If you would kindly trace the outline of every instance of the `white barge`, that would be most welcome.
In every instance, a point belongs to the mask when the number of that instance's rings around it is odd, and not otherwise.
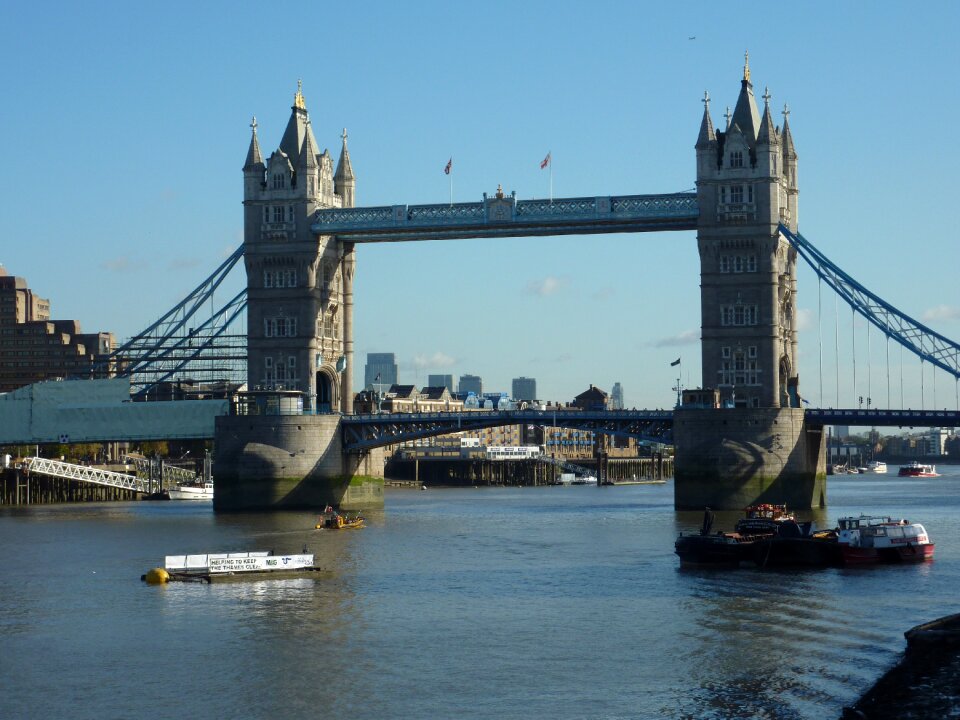
[[[314,556],[310,554],[275,555],[269,551],[254,551],[248,552],[195,554],[166,556],[163,567],[154,568],[140,578],[150,584],[161,584],[173,581],[214,583],[223,581],[251,579],[282,579],[294,577],[314,577],[325,570],[314,566]]]

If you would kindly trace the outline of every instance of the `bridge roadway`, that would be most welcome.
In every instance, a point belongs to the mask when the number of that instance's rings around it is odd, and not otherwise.
[[[674,410],[620,410],[616,411],[546,410],[514,410],[510,411],[480,411],[425,413],[379,414],[343,416],[341,424],[343,450],[354,452],[434,436],[506,425],[524,425],[573,428],[617,436],[633,437],[639,441],[672,444]],[[852,409],[830,409],[805,409],[806,421],[815,425],[845,425],[859,427],[960,427],[960,411]]]
[[[669,194],[585,197],[517,201],[515,195],[486,197],[481,202],[420,205],[404,205],[317,210],[311,228],[316,235],[336,235],[339,240],[354,243],[481,238],[678,230],[696,230],[699,210],[695,192]]]

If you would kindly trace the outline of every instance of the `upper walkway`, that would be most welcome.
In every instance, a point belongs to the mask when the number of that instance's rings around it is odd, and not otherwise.
[[[695,193],[564,198],[517,201],[515,193],[505,196],[499,194],[493,198],[485,196],[482,202],[420,205],[404,205],[317,210],[311,230],[318,235],[335,235],[342,240],[357,243],[497,237],[541,236],[696,229],[699,210]]]

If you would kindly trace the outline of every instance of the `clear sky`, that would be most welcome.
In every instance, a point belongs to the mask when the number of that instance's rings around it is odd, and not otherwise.
[[[359,206],[449,201],[450,187],[442,168],[452,156],[455,201],[475,201],[501,184],[522,199],[547,196],[549,177],[539,162],[552,151],[554,196],[660,193],[693,189],[702,92],[710,90],[715,125],[737,96],[746,49],[757,96],[768,86],[778,111],[786,101],[799,158],[800,231],[832,259],[887,300],[950,338],[960,338],[960,257],[955,220],[960,149],[957,139],[960,4],[953,2],[776,2],[753,7],[726,3],[544,2],[167,3],[27,2],[0,2],[4,80],[0,130],[10,162],[0,181],[0,263],[50,301],[55,318],[79,318],[85,331],[110,330],[121,340],[147,326],[202,280],[242,239],[242,172],[254,114],[265,155],[279,145],[299,78],[318,142],[338,154],[340,129],[347,127]],[[699,265],[694,232],[367,245],[358,248],[355,321],[358,383],[366,352],[396,352],[402,381],[424,385],[429,373],[478,374],[487,390],[509,390],[512,377],[535,377],[543,399],[567,401],[592,383],[608,391],[619,380],[628,407],[670,407],[676,375],[669,363],[682,355],[683,384],[699,385]],[[820,405],[820,334],[823,339],[823,406],[837,405],[834,357],[841,358],[840,405],[849,406],[861,394],[887,405],[886,345],[874,331],[868,359],[866,327],[857,324],[856,355],[852,354],[850,309],[840,308],[840,348],[835,348],[833,297],[825,294],[819,331],[817,277],[800,269],[801,392]],[[956,383],[928,366],[924,381],[925,404],[954,407]],[[904,405],[920,406],[920,361],[904,359]],[[891,405],[900,406],[899,349],[890,347]]]

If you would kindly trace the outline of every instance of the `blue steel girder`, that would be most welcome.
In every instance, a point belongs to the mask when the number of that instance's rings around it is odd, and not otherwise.
[[[781,223],[778,229],[822,280],[829,286],[857,312],[889,338],[894,340],[922,359],[940,368],[956,378],[960,378],[960,344],[940,334],[897,309],[866,288],[837,266],[800,234],[792,232]]]
[[[317,235],[335,235],[341,240],[356,243],[501,237],[540,236],[696,229],[699,210],[695,193],[674,193],[661,195],[608,196],[517,201],[515,195],[489,198],[485,196],[482,202],[421,205],[405,205],[317,210],[311,230]]]
[[[500,426],[525,425],[582,429],[608,435],[630,437],[643,441],[672,444],[673,411],[625,410],[621,411],[535,410],[513,411],[473,411],[441,413],[406,413],[344,416],[341,423],[343,448],[347,451],[360,451],[428,437]]]
[[[960,412],[948,410],[907,410],[849,409],[820,408],[805,410],[805,418],[808,423],[818,425],[836,425],[866,427],[955,427],[960,426]]]

